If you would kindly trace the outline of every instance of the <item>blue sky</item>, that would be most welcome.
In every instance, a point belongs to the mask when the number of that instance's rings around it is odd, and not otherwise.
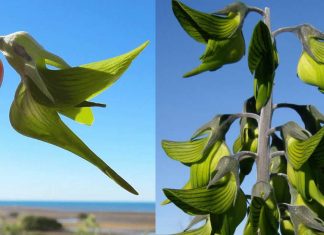
[[[66,151],[42,142],[22,136],[13,130],[10,125],[8,116],[10,107],[15,91],[20,79],[16,72],[4,61],[5,72],[4,81],[0,91],[0,185],[1,191],[0,200],[91,200],[114,201],[153,201],[155,196],[155,160],[154,156],[155,142],[155,62],[155,26],[154,1],[148,0],[129,1],[125,0],[114,1],[110,0],[80,1],[74,0],[70,1],[60,0],[53,2],[32,0],[28,1],[1,1],[0,34],[4,35],[17,31],[27,31],[47,49],[59,55],[72,65],[77,65],[113,57],[133,49],[145,41],[150,39],[151,43],[142,53],[118,82],[94,100],[98,102],[107,103],[107,109],[96,108],[94,112],[96,121],[92,127],[82,126],[64,118],[66,122],[85,142],[91,148],[122,176],[127,180],[140,192],[140,196],[133,196],[108,179],[104,174],[80,158]],[[1,55],[1,61],[5,58]]]
[[[157,177],[157,234],[169,234],[182,231],[191,219],[174,206],[170,205],[162,207],[158,204],[165,199],[161,188],[181,188],[187,180],[189,173],[188,168],[168,158],[159,146],[162,139],[178,140],[187,140],[195,130],[218,114],[225,113],[235,113],[242,110],[243,101],[253,94],[253,79],[247,68],[247,55],[238,63],[231,65],[227,65],[215,72],[209,72],[187,79],[181,79],[182,75],[199,64],[199,56],[203,53],[204,45],[197,43],[184,32],[173,15],[171,8],[171,1],[157,1],[157,127],[156,131]],[[282,34],[277,39],[277,45],[279,53],[280,61],[274,88],[274,102],[290,102],[300,104],[314,104],[324,113],[324,96],[314,87],[306,85],[299,80],[296,75],[297,64],[301,51],[301,46],[296,37],[291,34]],[[324,32],[323,10],[324,2],[319,0],[308,1],[304,0],[298,1],[289,0],[285,1],[259,1],[247,0],[247,4],[262,7],[269,6],[271,9],[272,29],[303,23],[310,23]],[[201,11],[212,12],[222,8],[233,1],[226,0],[220,1],[210,0],[182,0],[188,5]],[[300,118],[292,111],[279,110],[274,113],[273,123],[275,126],[293,120],[300,122]],[[252,14],[245,20],[244,33],[247,46],[248,45],[253,27],[259,21],[259,15]],[[246,180],[243,186],[244,191],[249,193],[255,180],[255,173],[252,173]],[[231,145],[238,132],[238,124],[235,124],[227,136],[227,142]],[[242,234],[242,226],[237,230],[237,234]]]

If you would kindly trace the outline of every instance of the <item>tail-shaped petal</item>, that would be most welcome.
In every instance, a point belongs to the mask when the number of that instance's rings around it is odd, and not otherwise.
[[[10,111],[10,120],[13,127],[20,133],[27,136],[50,143],[67,150],[77,155],[91,163],[97,167],[122,187],[133,194],[138,194],[136,190],[130,185],[113,170],[81,141],[61,120],[55,109],[44,106],[37,103],[23,84],[20,84],[17,90],[15,98]]]

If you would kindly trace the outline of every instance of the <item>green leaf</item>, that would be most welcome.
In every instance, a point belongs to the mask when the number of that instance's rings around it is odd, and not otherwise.
[[[270,97],[272,91],[273,81],[275,73],[278,63],[278,58],[275,46],[272,41],[272,37],[270,32],[266,24],[261,21],[255,26],[249,48],[248,62],[251,73],[254,74],[254,94],[256,101],[256,109],[258,113],[261,109],[267,102]]]
[[[187,73],[183,77],[185,78],[193,76],[201,73],[207,71],[214,71],[222,67],[223,65],[237,62],[244,56],[245,52],[245,43],[243,35],[241,31],[239,31],[229,39],[220,40],[208,39],[207,45],[204,54],[200,58],[202,64],[198,66],[198,67]]]
[[[231,205],[233,205],[235,197],[237,190],[236,186],[235,177],[231,176],[227,184],[215,187],[208,189],[205,187],[193,189],[186,190],[166,189],[163,190],[166,197],[174,203],[178,207],[187,213],[198,215],[207,214],[219,214],[223,213],[229,209]]]
[[[21,83],[18,88],[10,112],[10,121],[15,130],[26,136],[47,142],[67,150],[79,156],[97,167],[118,184],[128,191],[134,194],[138,194],[134,188],[130,185],[113,170],[83,143],[61,120],[55,109],[38,104],[33,98],[30,91]]]
[[[167,155],[172,159],[179,161],[183,163],[193,163],[198,161],[202,159],[203,157],[203,151],[207,143],[208,139],[207,137],[204,138],[196,139],[188,141],[180,142],[171,141],[163,140],[162,142],[162,146]]]
[[[242,3],[236,3],[237,7],[231,11],[225,16],[219,16],[217,15],[204,13],[193,9],[187,6],[181,2],[176,0],[172,0],[172,7],[174,14],[178,20],[183,29],[193,38],[199,42],[205,43],[211,38],[218,39],[222,39],[231,37],[237,30],[240,26],[244,18],[247,11],[246,6]]]
[[[312,155],[316,151],[321,153],[323,149],[320,144],[323,138],[324,134],[324,128],[321,128],[317,133],[312,136],[303,129],[293,122],[289,122],[282,127],[282,135],[285,142],[285,148],[287,157],[289,162],[295,169],[299,169]]]

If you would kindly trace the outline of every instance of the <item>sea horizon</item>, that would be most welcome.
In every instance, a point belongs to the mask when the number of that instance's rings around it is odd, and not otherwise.
[[[19,207],[34,208],[43,209],[60,210],[67,211],[90,212],[127,212],[150,213],[155,213],[155,203],[149,201],[145,202],[123,201],[107,201],[73,200],[37,200],[0,200],[0,207]]]

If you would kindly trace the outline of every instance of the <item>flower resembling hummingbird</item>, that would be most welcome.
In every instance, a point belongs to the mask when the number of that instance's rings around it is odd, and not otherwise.
[[[91,125],[94,119],[91,108],[95,106],[100,107],[105,107],[105,105],[89,101],[102,92],[114,83],[126,70],[141,51],[147,46],[148,42],[146,42],[135,49],[125,54],[112,58],[74,67],[69,66],[63,59],[52,53],[47,51],[33,38],[27,32],[17,32],[6,36],[0,37],[0,50],[4,55],[9,63],[17,72],[21,76],[21,81],[17,89],[15,97],[10,110],[10,122],[14,129],[23,135],[53,144],[75,154],[91,163],[97,167],[118,184],[128,191],[134,194],[138,194],[136,190],[122,178],[102,160],[67,127],[60,118],[59,114],[66,116],[81,124]],[[3,68],[1,63],[0,70],[0,83],[2,80]],[[48,65],[58,68],[56,70],[48,69]]]

